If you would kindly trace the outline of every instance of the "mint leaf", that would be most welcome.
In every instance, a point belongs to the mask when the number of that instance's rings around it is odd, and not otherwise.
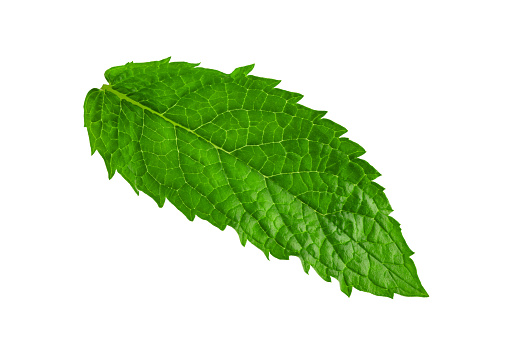
[[[235,229],[243,246],[249,241],[269,256],[283,259],[298,256],[307,274],[311,266],[325,280],[337,279],[343,292],[349,296],[354,288],[377,295],[391,297],[396,293],[405,296],[428,296],[420,282],[408,247],[401,233],[400,224],[389,215],[392,210],[381,186],[372,181],[381,174],[365,161],[357,158],[365,152],[359,145],[342,136],[347,129],[323,117],[325,113],[297,104],[302,95],[275,88],[280,81],[248,75],[255,65],[240,67],[229,74],[183,62],[169,62],[169,58],[161,61],[142,63],[130,63],[107,70],[105,76],[109,84],[88,92],[84,106],[84,117],[92,152],[99,151],[105,162],[110,179],[116,171],[130,184],[137,194],[142,191],[154,199],[161,208],[167,199],[191,220],[198,216],[222,230],[228,225]]]

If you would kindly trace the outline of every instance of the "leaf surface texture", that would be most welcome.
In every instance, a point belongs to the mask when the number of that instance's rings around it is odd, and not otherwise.
[[[235,229],[243,246],[248,241],[264,252],[280,259],[298,256],[306,273],[311,266],[325,280],[337,279],[343,292],[350,296],[353,287],[377,295],[391,297],[396,293],[405,296],[428,296],[418,278],[411,251],[404,240],[399,223],[389,215],[392,210],[381,186],[372,181],[380,175],[371,165],[359,158],[365,151],[361,146],[342,136],[347,129],[323,117],[326,112],[313,110],[298,103],[303,95],[275,88],[280,81],[248,75],[254,65],[237,68],[230,74],[183,62],[169,62],[169,58],[161,61],[142,63],[130,63],[107,70],[105,76],[109,84],[89,91],[84,104],[84,117],[92,152],[98,151],[104,159],[110,179],[117,171],[138,194],[142,191],[154,199],[161,208],[167,199],[191,220],[198,216],[224,231],[228,225]]]

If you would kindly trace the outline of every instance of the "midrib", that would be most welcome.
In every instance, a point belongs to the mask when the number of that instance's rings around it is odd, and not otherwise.
[[[131,103],[160,117],[166,121],[185,130],[210,144],[214,147],[227,153],[231,155],[231,153],[216,145],[209,140],[202,136],[198,134],[194,131],[185,126],[182,125],[166,117],[162,114],[136,101],[129,97],[125,94],[118,91],[112,88],[112,85],[108,85],[104,84],[101,88],[101,90],[108,91],[114,94],[120,98],[120,99],[125,100]]]

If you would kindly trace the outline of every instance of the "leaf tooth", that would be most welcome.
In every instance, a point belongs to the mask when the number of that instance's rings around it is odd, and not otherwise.
[[[162,208],[164,205],[166,201],[166,197],[165,197],[161,195],[156,203],[157,203],[159,208]]]
[[[327,111],[315,110],[314,109],[315,113],[315,120],[321,119],[326,115]]]
[[[169,63],[171,59],[171,56],[170,56],[166,58],[165,58],[160,61],[161,64]]]
[[[236,80],[240,78],[244,77],[250,73],[253,69],[255,65],[256,64],[251,64],[249,65],[238,67],[230,74],[231,77]]]
[[[239,238],[240,241],[243,247],[245,247],[248,239],[247,238],[247,234],[243,231],[242,231],[240,227],[237,230],[237,231]]]
[[[310,267],[311,267],[309,263],[307,262],[302,258],[300,258],[302,266],[303,266],[303,269],[306,274],[309,274]]]
[[[268,261],[269,260],[270,262],[270,250],[265,248],[262,250]]]
[[[292,92],[293,95],[295,95],[291,98],[287,100],[290,103],[296,103],[300,101],[300,100],[305,96],[299,93]]]
[[[340,290],[349,297],[351,296],[352,290],[352,286],[347,284],[346,280],[345,280],[343,272],[339,272],[339,276],[338,279],[340,287]]]
[[[108,175],[108,179],[111,180],[113,177],[116,171],[116,168],[112,162],[112,156],[108,154],[101,154],[103,157],[105,164],[107,168]]]
[[[328,282],[330,282],[332,281],[330,276],[327,272],[327,268],[324,265],[317,261],[313,268],[318,275],[324,280]]]
[[[362,168],[368,179],[373,180],[381,176],[381,174],[372,166],[366,161],[362,159],[358,158],[354,158],[356,159],[351,159],[352,161],[362,167]],[[372,182],[372,184],[376,184],[378,188],[383,192],[384,188],[376,183]]]

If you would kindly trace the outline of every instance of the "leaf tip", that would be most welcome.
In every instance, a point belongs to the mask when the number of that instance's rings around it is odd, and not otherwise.
[[[429,296],[429,295],[422,285],[421,284],[419,289],[420,290],[418,290],[420,294],[419,294],[415,296],[426,298],[430,297]]]

